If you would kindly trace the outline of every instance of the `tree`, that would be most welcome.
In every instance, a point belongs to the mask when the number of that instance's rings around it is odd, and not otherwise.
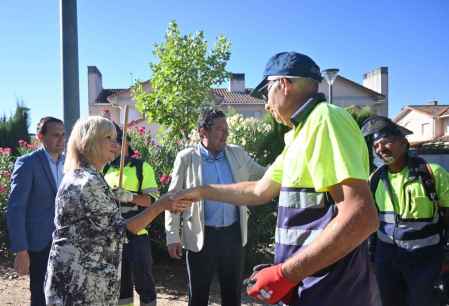
[[[0,147],[8,147],[12,148],[14,153],[20,139],[29,142],[29,136],[28,132],[29,122],[29,109],[25,107],[22,101],[18,101],[14,115],[13,115],[8,118],[4,115],[0,118]]]
[[[212,50],[208,54],[208,47],[203,31],[193,34],[181,35],[178,26],[174,20],[169,25],[165,37],[165,41],[156,45],[153,54],[159,59],[159,63],[149,63],[152,74],[151,85],[151,93],[146,92],[140,82],[136,82],[133,88],[133,95],[136,101],[136,108],[145,115],[148,121],[157,123],[167,128],[168,139],[175,140],[186,140],[191,130],[195,127],[199,114],[205,105],[212,103],[211,90],[212,86],[220,84],[226,80],[229,74],[225,68],[230,56],[230,41],[223,36],[219,36]]]
[[[365,106],[363,107],[352,105],[354,106],[349,106],[345,108],[353,117],[357,123],[360,128],[363,124],[365,120],[371,116],[375,115],[375,114],[369,106]],[[374,163],[374,157],[372,147],[372,143],[369,141],[367,141],[368,150],[369,154],[370,172],[372,172],[376,167]]]

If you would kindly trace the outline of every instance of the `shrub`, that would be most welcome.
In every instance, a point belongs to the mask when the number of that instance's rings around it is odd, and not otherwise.
[[[6,217],[7,201],[9,193],[10,187],[10,179],[13,166],[14,156],[10,153],[12,152],[11,148],[4,148],[0,147],[0,253],[2,257],[6,257],[10,255],[8,248],[8,241],[6,221]]]
[[[0,147],[6,147],[11,148],[13,153],[16,154],[16,149],[19,139],[24,139],[25,141],[29,141],[28,127],[29,115],[29,109],[24,106],[22,102],[18,101],[16,108],[15,113],[8,118],[4,114],[0,119]]]
[[[9,195],[10,189],[10,181],[16,156],[12,154],[13,150],[8,147],[0,147],[0,253],[1,257],[8,257],[12,255],[9,251],[8,246],[8,237],[7,232],[6,217],[7,203]],[[30,143],[24,140],[19,140],[16,149],[18,156],[26,154],[36,149],[38,142]]]

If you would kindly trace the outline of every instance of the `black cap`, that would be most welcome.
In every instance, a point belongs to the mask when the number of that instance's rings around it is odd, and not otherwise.
[[[122,130],[118,124],[114,122],[113,123],[116,131],[117,141],[119,143],[123,142],[122,141],[123,134]]]
[[[297,52],[281,52],[270,58],[265,67],[263,75],[263,79],[252,92],[251,95],[256,95],[265,88],[268,82],[268,77],[271,76],[299,77],[310,78],[319,82],[322,80],[319,66],[308,56]]]
[[[384,137],[391,136],[402,136],[404,137],[413,133],[411,131],[395,123],[390,119],[386,117],[382,116],[376,116],[378,115],[370,117],[364,121],[361,128],[363,136],[368,137],[372,137],[373,142],[374,141]]]

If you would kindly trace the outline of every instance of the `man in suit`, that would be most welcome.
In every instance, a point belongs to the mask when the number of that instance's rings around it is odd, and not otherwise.
[[[14,265],[16,272],[22,275],[30,273],[31,306],[45,305],[43,286],[54,225],[55,196],[63,175],[64,126],[61,120],[51,117],[45,117],[40,120],[37,129],[37,137],[43,146],[29,154],[19,157],[16,161],[11,180],[11,190],[7,210],[7,221],[12,253],[16,253]]]
[[[180,222],[182,218],[182,244],[187,250],[187,263],[189,286],[189,305],[202,306],[208,305],[209,289],[213,276],[217,272],[221,290],[222,305],[233,306],[241,304],[240,296],[241,288],[243,249],[247,241],[247,208],[243,206],[239,208],[224,202],[210,201],[206,200],[191,206],[190,210],[185,211],[182,215],[166,212],[165,217],[166,236],[169,255],[174,258],[182,258],[182,249],[180,235]],[[169,191],[176,191],[206,184],[224,184],[249,180],[256,180],[263,176],[265,168],[256,163],[241,147],[227,144],[228,127],[224,113],[218,110],[207,110],[201,116],[198,127],[201,142],[194,147],[186,149],[178,153],[175,162]]]

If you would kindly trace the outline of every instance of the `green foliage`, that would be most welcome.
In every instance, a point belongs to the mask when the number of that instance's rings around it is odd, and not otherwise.
[[[353,117],[360,127],[361,127],[364,121],[369,117],[375,114],[369,106],[365,106],[363,107],[352,105],[354,106],[349,106],[345,108]]]
[[[260,157],[258,160],[261,164],[265,165],[273,163],[276,158],[283,150],[285,145],[284,140],[284,136],[290,129],[290,128],[277,122],[272,116],[267,114],[264,118],[264,122],[265,122],[271,126],[269,133],[262,138],[259,147],[268,153],[267,156],[262,159]]]
[[[246,118],[240,114],[236,114],[227,118],[229,129],[228,143],[237,144],[241,145],[253,158],[262,164],[266,164],[266,160],[268,156],[268,151],[263,147],[261,145],[263,141],[271,131],[272,127],[271,125],[253,117]]]
[[[7,246],[8,237],[7,236],[6,215],[7,203],[7,199],[9,194],[10,184],[10,180],[13,164],[14,159],[11,153],[13,151],[9,148],[4,148],[0,147],[0,253],[2,257],[4,257],[9,254]]]
[[[231,144],[236,144],[241,146],[261,165],[270,165],[282,151],[284,147],[284,135],[289,129],[289,128],[278,123],[269,115],[265,116],[263,119],[259,119],[252,117],[245,117],[239,113],[231,112],[227,116],[227,121],[229,128],[229,134],[227,142]],[[200,140],[198,132],[195,128],[189,135],[189,145],[198,144]]]
[[[18,102],[16,107],[15,114],[8,118],[4,114],[0,119],[0,147],[6,147],[11,148],[15,154],[19,139],[20,140],[29,141],[28,127],[29,125],[29,109],[24,106],[22,102]]]
[[[151,136],[151,133],[143,128],[136,129],[132,129],[128,132],[131,140],[130,144],[134,151],[134,156],[148,162],[153,168],[156,175],[156,179],[161,189],[161,193],[165,193],[167,191],[170,179],[169,177],[171,172],[176,155],[184,146],[181,141],[175,142],[166,142],[163,144],[159,144],[154,141]]]
[[[278,123],[269,115],[265,116],[263,119],[249,118],[245,118],[240,114],[236,114],[227,118],[230,134],[229,132],[228,143],[238,144],[244,147],[247,152],[259,163],[266,166],[274,162],[275,158],[281,153],[284,147],[284,134],[290,129]],[[246,269],[248,270],[255,265],[272,261],[274,244],[274,236],[277,214],[277,198],[270,203],[250,209],[250,216],[248,222],[248,242],[246,248]]]
[[[361,107],[357,106],[350,106],[345,108],[353,117],[357,123],[359,127],[361,127],[364,121],[369,117],[376,114],[371,110],[372,109],[368,106]],[[374,163],[374,156],[373,152],[372,145],[371,143],[367,141],[368,151],[369,154],[370,172],[374,171],[376,167]]]
[[[228,73],[225,68],[230,56],[230,41],[223,36],[219,36],[212,50],[208,54],[208,45],[202,31],[193,34],[181,35],[178,25],[174,21],[169,24],[165,37],[165,41],[155,45],[154,56],[159,59],[159,63],[151,63],[150,68],[152,73],[151,92],[147,93],[139,81],[132,87],[137,109],[145,115],[149,122],[155,122],[167,128],[169,139],[186,139],[190,131],[195,127],[199,113],[204,106],[213,102],[210,92],[212,86],[220,84],[227,79]]]

